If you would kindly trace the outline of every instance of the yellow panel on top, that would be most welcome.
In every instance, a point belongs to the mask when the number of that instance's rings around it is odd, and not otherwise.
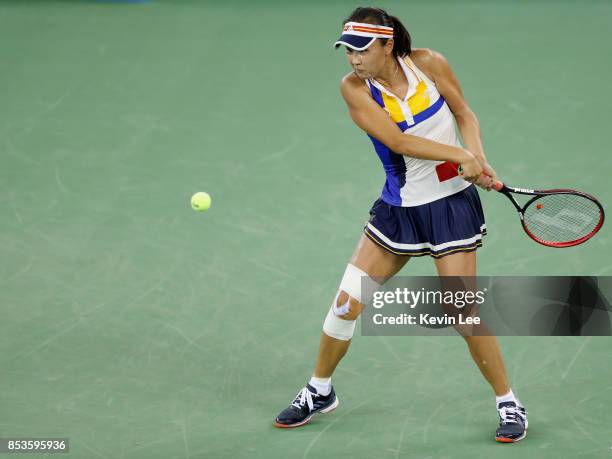
[[[430,100],[429,95],[427,90],[427,86],[422,79],[418,84],[415,93],[408,100],[408,105],[413,115],[415,115],[430,107]]]
[[[382,96],[385,107],[390,114],[394,122],[398,123],[406,120],[403,114],[399,104],[395,97],[390,96],[381,91]]]

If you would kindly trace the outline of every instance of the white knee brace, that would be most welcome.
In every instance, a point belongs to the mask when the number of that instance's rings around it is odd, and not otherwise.
[[[355,266],[349,263],[340,284],[339,291],[327,315],[323,325],[323,329],[324,333],[331,337],[346,341],[350,340],[353,336],[356,324],[356,320],[345,320],[338,317],[349,313],[349,302],[351,297],[363,304],[367,304],[362,301],[362,277],[369,275]],[[346,292],[350,297],[344,305],[336,305],[337,299],[341,291]]]
[[[340,318],[334,314],[331,308],[330,308],[323,325],[323,330],[326,335],[340,340],[347,341],[351,339],[354,333],[356,324],[356,320],[345,320]]]

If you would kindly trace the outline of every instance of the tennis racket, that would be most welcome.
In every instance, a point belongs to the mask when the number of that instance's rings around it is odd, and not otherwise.
[[[594,236],[603,226],[605,215],[603,207],[596,198],[586,193],[570,189],[560,189],[538,190],[512,187],[501,182],[495,182],[494,189],[508,198],[518,212],[523,229],[530,238],[539,243],[548,247],[563,248],[575,246],[585,242]],[[533,196],[521,207],[513,195],[522,195]],[[462,174],[462,169],[459,165],[458,174]]]

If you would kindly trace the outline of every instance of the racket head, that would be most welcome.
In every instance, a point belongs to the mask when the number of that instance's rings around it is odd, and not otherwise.
[[[526,203],[522,210],[522,217],[521,221],[524,229],[528,236],[537,242],[548,247],[561,248],[571,247],[584,243],[596,234],[602,228],[605,218],[604,209],[597,199],[590,195],[575,190],[563,189],[536,191],[537,195]]]

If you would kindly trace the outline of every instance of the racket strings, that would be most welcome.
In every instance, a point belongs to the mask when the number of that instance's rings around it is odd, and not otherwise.
[[[584,196],[573,194],[556,194],[544,196],[535,200],[525,209],[524,218],[525,228],[535,237],[551,243],[563,243],[577,240],[588,235],[596,229],[600,221],[601,211],[597,204]]]

